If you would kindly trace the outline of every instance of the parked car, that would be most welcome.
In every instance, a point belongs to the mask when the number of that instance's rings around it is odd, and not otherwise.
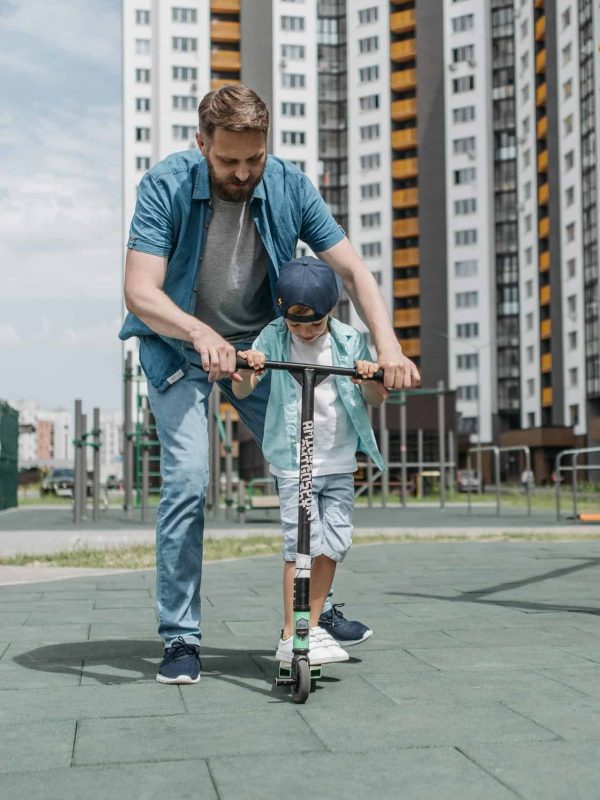
[[[53,469],[43,480],[41,484],[41,495],[54,494],[58,496],[69,497],[73,496],[74,478],[74,470],[70,468],[62,468],[58,469]]]
[[[477,471],[478,470],[471,470],[465,469],[457,471],[456,479],[458,492],[479,492],[481,488],[481,477]]]

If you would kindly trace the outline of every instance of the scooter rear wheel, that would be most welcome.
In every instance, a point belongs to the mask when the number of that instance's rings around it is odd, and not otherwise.
[[[293,660],[292,665],[292,675],[294,679],[291,689],[291,695],[294,702],[298,704],[304,704],[308,699],[310,693],[311,683],[310,664],[306,657],[302,656]]]

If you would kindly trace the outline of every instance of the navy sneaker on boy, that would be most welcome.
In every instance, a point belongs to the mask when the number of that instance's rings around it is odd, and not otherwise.
[[[157,681],[164,684],[194,684],[200,681],[200,669],[199,646],[186,642],[180,635],[170,646],[164,650],[164,657],[156,676]]]
[[[334,604],[330,610],[323,613],[319,619],[319,626],[326,630],[334,639],[344,646],[350,646],[359,644],[372,636],[373,631],[362,623],[356,620],[347,620],[339,609],[344,606],[344,602],[338,604]]]

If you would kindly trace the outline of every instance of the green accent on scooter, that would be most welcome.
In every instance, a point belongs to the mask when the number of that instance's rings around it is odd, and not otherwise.
[[[308,652],[309,648],[310,611],[293,611],[293,650],[295,651],[299,650]]]

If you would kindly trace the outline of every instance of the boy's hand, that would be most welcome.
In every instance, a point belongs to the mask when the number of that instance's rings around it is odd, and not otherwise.
[[[255,374],[259,377],[264,373],[264,366],[266,359],[264,353],[252,349],[244,351],[238,351],[237,355],[246,360],[249,368],[253,370]]]
[[[380,366],[376,363],[364,360],[357,360],[355,363],[355,367],[361,378],[351,378],[352,383],[360,385],[365,380],[371,379],[378,370]],[[385,399],[389,396],[389,392],[380,381],[373,381],[370,385]]]

